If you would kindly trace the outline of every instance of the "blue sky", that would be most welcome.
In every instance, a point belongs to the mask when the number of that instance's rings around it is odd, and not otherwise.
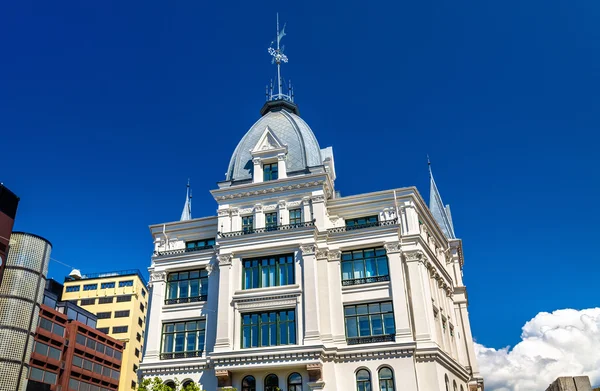
[[[499,347],[518,343],[522,325],[541,311],[569,308],[581,309],[597,305],[596,278],[600,269],[596,247],[600,212],[597,206],[599,157],[600,5],[596,2],[529,1],[461,2],[431,0],[422,2],[201,2],[197,1],[5,2],[0,6],[0,132],[2,143],[0,180],[21,197],[15,229],[40,234],[54,243],[53,258],[88,272],[130,268],[147,269],[153,245],[147,225],[178,219],[184,202],[186,180],[190,176],[194,193],[193,213],[196,217],[215,214],[216,205],[209,193],[224,176],[229,159],[238,141],[257,118],[264,99],[264,86],[275,73],[266,49],[274,36],[275,12],[287,23],[285,42],[290,62],[283,75],[293,80],[302,116],[311,125],[322,147],[334,146],[338,179],[336,185],[343,195],[415,185],[428,200],[427,153],[431,156],[434,173],[444,201],[452,206],[456,234],[464,240],[466,282],[469,292],[471,319],[474,337],[484,345]],[[49,275],[60,280],[70,269],[53,261]]]

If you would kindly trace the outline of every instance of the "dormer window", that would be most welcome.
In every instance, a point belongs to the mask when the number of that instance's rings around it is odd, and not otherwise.
[[[264,181],[268,181],[277,180],[278,178],[278,164],[276,161],[275,163],[265,164],[263,164],[263,179]]]

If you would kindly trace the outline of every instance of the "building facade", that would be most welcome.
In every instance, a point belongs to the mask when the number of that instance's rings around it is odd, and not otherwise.
[[[36,331],[33,351],[31,356],[28,380],[27,391],[41,390],[45,389],[55,391],[117,391],[119,382],[123,345],[120,341],[114,339],[79,321],[70,319],[68,315],[42,303],[38,327]],[[80,309],[77,313],[88,320],[96,317]]]
[[[0,380],[0,391],[22,391],[26,389],[29,364],[34,342],[33,338],[37,325],[52,246],[47,240],[36,235],[22,232],[12,232],[10,239],[9,250],[2,280],[0,284]]]
[[[151,226],[155,249],[150,269],[152,302],[146,352],[142,366],[144,376],[194,381],[207,391],[231,385],[241,391],[304,390],[483,390],[483,381],[477,369],[468,315],[466,289],[462,281],[463,260],[461,240],[455,238],[449,208],[444,206],[431,176],[431,200],[429,208],[414,187],[342,197],[335,190],[336,175],[332,147],[321,149],[310,127],[300,118],[296,104],[286,100],[267,101],[261,116],[241,140],[232,157],[226,178],[212,194],[218,206],[216,216]]]
[[[146,315],[148,304],[148,294],[145,281],[141,274],[138,270],[132,270],[94,274],[82,275],[76,269],[65,279],[62,300],[75,302],[97,316],[97,330],[124,343],[124,347],[118,391],[130,390],[137,388],[137,373],[142,357],[144,346],[146,323]]]
[[[19,198],[11,191],[2,184],[0,182],[0,283],[1,283],[8,252],[9,243],[19,202]]]

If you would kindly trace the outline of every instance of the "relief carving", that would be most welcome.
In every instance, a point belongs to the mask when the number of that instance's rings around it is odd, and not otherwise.
[[[301,245],[300,248],[301,251],[303,256],[312,255],[316,252],[315,251],[316,246],[314,245]]]
[[[396,253],[401,251],[401,247],[399,242],[392,242],[390,243],[386,243],[385,242],[384,247],[387,253]]]
[[[341,259],[341,253],[343,253],[339,250],[331,250],[328,252],[327,259],[330,261],[336,261]]]
[[[328,256],[328,250],[326,249],[317,249],[316,252],[316,258],[319,259],[326,259]]]
[[[218,261],[219,266],[231,265],[232,259],[232,255],[230,254],[219,254],[221,255],[217,255]]]

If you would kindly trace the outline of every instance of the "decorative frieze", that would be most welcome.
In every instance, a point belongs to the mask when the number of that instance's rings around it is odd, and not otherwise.
[[[262,204],[256,204],[254,207],[254,211],[257,212],[261,212],[263,211],[263,207]]]
[[[326,196],[322,195],[311,196],[311,201],[314,203],[324,202],[325,201],[325,197]]]
[[[322,185],[326,182],[321,180],[319,181],[315,181],[307,182],[299,184],[284,186],[277,186],[266,189],[245,192],[235,193],[221,196],[217,196],[214,198],[218,201],[223,201],[223,200],[262,195],[268,194],[270,193],[281,192],[289,190],[307,188]]]
[[[229,216],[230,214],[230,209],[218,209],[217,212],[218,216],[221,217]]]
[[[298,299],[298,295],[280,295],[276,296],[262,296],[253,298],[243,299],[234,299],[235,306],[238,310],[242,310],[266,308],[276,308],[289,307],[296,306]]]
[[[327,259],[328,255],[328,250],[326,249],[317,249],[316,252],[316,258],[319,259]]]

